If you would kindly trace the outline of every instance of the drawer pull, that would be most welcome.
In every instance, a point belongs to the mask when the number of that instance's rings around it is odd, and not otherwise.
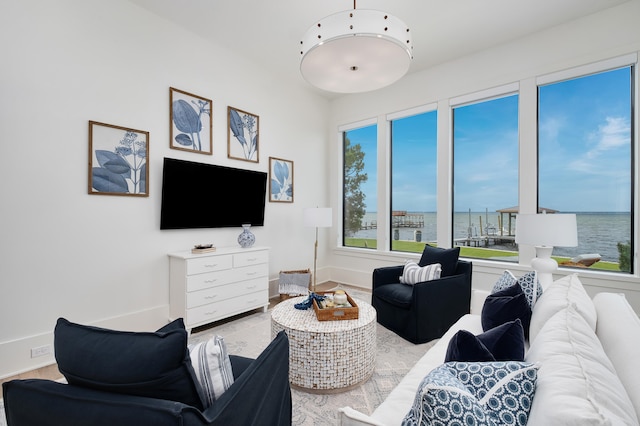
[[[203,297],[206,299],[213,299],[217,297],[217,295],[209,295],[207,296]]]
[[[205,264],[204,266],[208,268],[212,268],[217,266],[217,264]]]
[[[248,304],[252,304],[256,302],[257,300],[258,299],[253,299],[246,302]]]
[[[256,285],[251,285],[253,286],[247,286],[246,289],[253,289],[257,287]]]
[[[245,275],[250,276],[252,276],[257,274],[257,272],[249,272]]]
[[[257,258],[248,258],[247,261],[249,262],[253,262],[257,260]]]
[[[209,311],[211,312],[207,312],[203,313],[207,316],[210,316],[215,314],[218,311]]]
[[[207,280],[204,280],[205,283],[213,283],[217,281],[217,279],[211,279]]]

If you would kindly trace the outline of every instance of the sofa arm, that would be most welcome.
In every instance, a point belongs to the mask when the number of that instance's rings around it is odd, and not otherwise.
[[[395,266],[383,267],[374,269],[372,277],[372,290],[374,290],[378,287],[389,284],[399,283],[399,278],[403,273],[404,265],[399,265]]]

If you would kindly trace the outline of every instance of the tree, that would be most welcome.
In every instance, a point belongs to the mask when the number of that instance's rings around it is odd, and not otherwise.
[[[349,139],[345,137],[344,152],[344,221],[345,233],[348,235],[353,235],[360,229],[362,220],[366,211],[365,198],[366,197],[361,188],[361,184],[367,181],[368,175],[363,171],[365,154],[361,149],[360,143],[352,146]]]
[[[619,254],[619,267],[620,271],[627,272],[631,272],[630,244],[628,240],[626,243],[622,242],[617,242],[617,246]]]

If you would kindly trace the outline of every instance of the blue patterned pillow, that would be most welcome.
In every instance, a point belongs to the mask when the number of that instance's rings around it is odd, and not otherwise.
[[[538,298],[542,295],[543,289],[537,277],[537,271],[532,271],[528,272],[521,277],[517,279],[510,271],[506,270],[500,278],[496,282],[492,290],[493,293],[506,289],[517,283],[521,287],[531,309],[533,308]]]
[[[537,373],[537,366],[528,363],[510,361],[506,362],[484,362],[478,363],[452,362],[446,363],[436,368],[425,377],[418,388],[413,406],[403,420],[402,426],[427,425],[513,425],[526,425],[536,387]]]

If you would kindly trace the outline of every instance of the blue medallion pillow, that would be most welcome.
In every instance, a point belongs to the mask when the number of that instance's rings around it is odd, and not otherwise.
[[[517,284],[521,287],[529,305],[532,310],[538,298],[542,295],[543,291],[542,287],[537,277],[537,271],[530,271],[526,273],[520,278],[516,278],[511,272],[507,270],[503,274],[493,286],[492,293],[500,291]]]
[[[519,285],[513,285],[500,291],[490,294],[485,300],[481,314],[481,321],[484,332],[508,322],[520,319],[524,332],[525,339],[528,339],[529,333],[529,329],[532,312],[526,297],[522,289]]]
[[[524,361],[525,347],[524,329],[519,318],[498,326],[487,331],[477,336],[466,330],[460,330],[450,340],[445,358],[445,362],[455,361],[468,362],[511,361]]]
[[[443,277],[455,275],[457,264],[459,257],[460,247],[445,249],[431,246],[426,244],[418,264],[421,267],[433,264],[439,263],[442,269],[441,276]]]
[[[491,426],[504,425],[525,426],[527,422],[536,388],[537,374],[537,366],[529,363],[510,361],[508,362],[484,362],[476,363],[454,362],[445,363],[430,372],[422,381],[418,388],[412,407],[403,420],[402,426],[435,425],[481,425]]]
[[[155,332],[135,332],[119,331],[73,323],[63,318],[59,318],[54,331],[54,350],[59,369],[69,384],[111,392],[148,397],[181,402],[197,408],[201,410],[205,408],[205,397],[195,375],[187,347],[187,333],[182,319],[176,320]]]

